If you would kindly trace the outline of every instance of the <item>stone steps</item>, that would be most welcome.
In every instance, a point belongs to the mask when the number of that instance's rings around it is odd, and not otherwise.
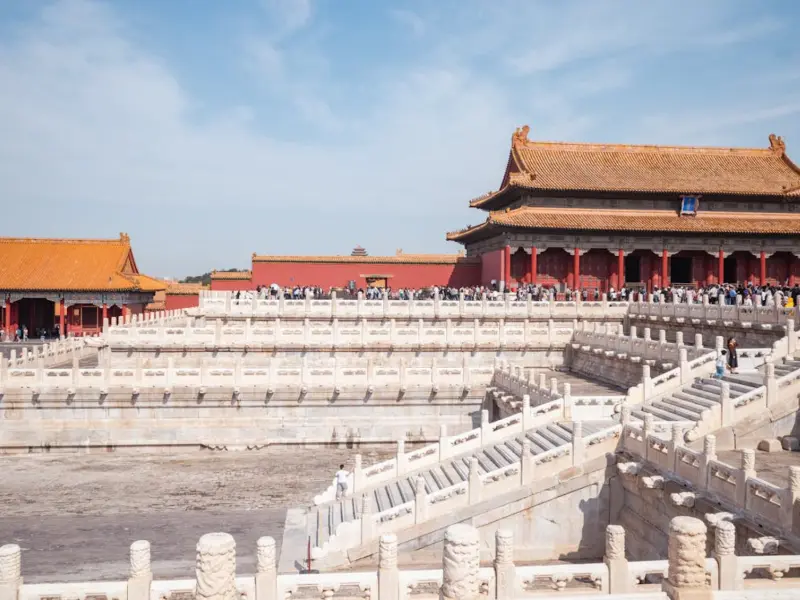
[[[382,512],[414,500],[415,481],[421,475],[425,482],[426,493],[431,493],[454,486],[468,480],[470,462],[473,457],[477,459],[479,475],[519,462],[522,458],[523,434],[483,448],[475,452],[468,453],[440,462],[432,467],[415,471],[366,491],[371,501],[373,513]],[[324,548],[341,524],[359,519],[360,492],[359,498],[347,497],[342,500],[319,506],[309,515],[309,533],[313,547]],[[524,437],[530,441],[531,454],[537,455],[559,447],[572,444],[572,423],[550,423],[526,432]],[[583,421],[583,435],[587,436],[608,427],[611,421]]]

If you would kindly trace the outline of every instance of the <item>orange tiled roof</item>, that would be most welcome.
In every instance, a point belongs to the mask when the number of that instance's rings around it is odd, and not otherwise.
[[[166,287],[163,282],[139,273],[131,249],[130,238],[122,233],[118,239],[102,240],[70,239],[0,238],[0,290],[41,291],[114,291],[143,292],[157,291]]]
[[[539,207],[523,207],[513,210],[492,212],[484,223],[460,231],[447,234],[447,240],[462,241],[474,236],[482,231],[497,228],[560,229],[600,231],[615,231],[659,233],[755,234],[800,235],[800,214],[790,213],[760,213],[703,211],[694,216],[681,216],[675,211],[543,208]]]
[[[166,293],[168,295],[198,295],[203,290],[208,289],[208,287],[200,283],[191,283],[169,282],[167,286]]]
[[[330,263],[383,264],[455,264],[461,262],[471,262],[476,259],[466,257],[462,254],[409,254],[399,253],[395,256],[333,255],[306,256],[276,255],[253,256],[253,262],[292,263]]]
[[[800,186],[800,169],[787,157],[783,140],[773,134],[769,136],[770,148],[674,147],[665,146],[540,142],[528,140],[529,127],[525,126],[514,133],[508,165],[500,189],[475,199],[469,204],[474,207],[486,206],[493,198],[513,188],[550,191],[577,191],[744,195],[785,197]]]
[[[249,271],[211,271],[211,280],[248,280],[252,278],[252,272],[248,270]]]

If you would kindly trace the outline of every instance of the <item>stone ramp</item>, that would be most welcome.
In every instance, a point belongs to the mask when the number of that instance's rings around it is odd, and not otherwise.
[[[342,550],[336,533],[343,525],[360,519],[362,498],[367,497],[373,512],[382,513],[413,501],[416,496],[418,482],[424,482],[424,493],[430,494],[469,482],[470,476],[477,477],[521,462],[523,454],[523,444],[526,440],[530,447],[530,455],[537,456],[573,444],[574,423],[551,423],[529,430],[523,434],[505,439],[498,443],[487,445],[474,452],[464,453],[444,460],[431,467],[409,472],[400,477],[366,490],[364,495],[350,496],[342,500],[318,506],[308,514],[308,535],[312,542],[314,558],[321,558],[331,549]],[[580,424],[581,432],[580,437],[589,436],[613,425],[609,420],[584,422]]]

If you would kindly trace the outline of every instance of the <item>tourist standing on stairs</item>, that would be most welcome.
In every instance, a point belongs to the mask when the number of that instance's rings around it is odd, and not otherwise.
[[[728,354],[728,365],[732,373],[735,373],[738,368],[738,352],[737,350],[738,346],[737,342],[734,337],[730,337],[727,342]]]
[[[725,374],[727,363],[727,357],[726,359],[727,351],[722,349],[716,360],[716,369],[714,374],[714,378],[721,379]]]
[[[336,495],[336,500],[340,500],[347,492],[347,480],[349,473],[344,469],[344,465],[342,463],[335,475]]]

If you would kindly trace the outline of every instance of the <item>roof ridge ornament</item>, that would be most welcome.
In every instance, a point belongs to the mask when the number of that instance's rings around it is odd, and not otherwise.
[[[769,135],[770,149],[774,152],[778,154],[785,154],[786,150],[786,146],[784,141],[781,136],[777,136],[773,133]]]
[[[523,145],[529,142],[528,136],[530,129],[529,125],[524,125],[524,126],[517,128],[514,132],[512,136],[512,145],[515,146],[519,145]]]

